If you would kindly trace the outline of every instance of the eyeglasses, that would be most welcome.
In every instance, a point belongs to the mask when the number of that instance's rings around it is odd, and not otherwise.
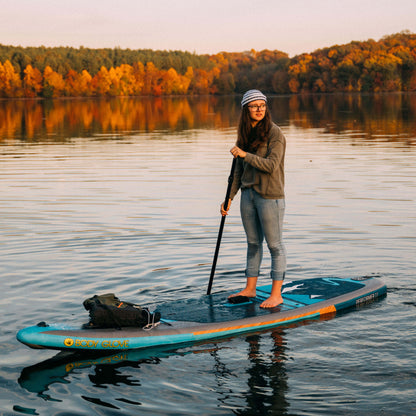
[[[266,104],[261,104],[259,105],[248,105],[248,107],[251,111],[264,110],[266,108]]]

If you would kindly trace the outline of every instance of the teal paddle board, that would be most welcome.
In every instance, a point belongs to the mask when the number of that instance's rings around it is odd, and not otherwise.
[[[365,277],[354,279],[331,278],[316,278],[284,282],[282,294],[285,303],[271,309],[259,308],[262,301],[269,297],[271,285],[257,287],[257,297],[247,299],[245,303],[231,304],[227,299],[232,292],[224,292],[203,296],[199,298],[179,300],[158,305],[156,311],[161,312],[161,322],[151,329],[132,328],[110,329],[97,329],[76,327],[58,323],[47,324],[43,322],[37,325],[21,329],[17,334],[17,339],[30,347],[61,350],[112,351],[172,346],[239,335],[244,333],[265,330],[278,326],[335,315],[339,311],[363,306],[385,296],[388,289],[380,279],[372,277]]]

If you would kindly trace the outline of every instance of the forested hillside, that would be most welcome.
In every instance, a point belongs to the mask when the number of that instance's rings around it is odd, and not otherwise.
[[[0,97],[22,97],[109,96],[218,94],[241,93],[250,88],[258,88],[268,93],[355,92],[416,91],[416,35],[407,31],[384,37],[378,41],[353,42],[343,45],[335,45],[291,58],[284,52],[267,50],[236,53],[225,52],[212,55],[199,55],[186,52],[119,49],[100,49],[61,47],[57,48],[8,46],[0,45]]]

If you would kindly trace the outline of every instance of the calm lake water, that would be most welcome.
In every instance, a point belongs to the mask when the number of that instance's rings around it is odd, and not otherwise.
[[[376,303],[327,320],[168,351],[126,352],[100,359],[73,356],[52,360],[56,352],[30,349],[16,341],[15,334],[21,328],[42,321],[86,322],[87,316],[81,301],[97,293],[115,292],[120,298],[146,305],[182,297],[200,296],[206,292],[220,219],[218,206],[224,197],[231,160],[229,150],[235,140],[240,97],[34,101],[0,101],[0,286],[0,415],[319,415],[416,415],[415,321],[416,219],[416,95],[397,94],[374,96],[271,97],[272,116],[287,136],[285,241],[288,253],[288,278],[376,276],[388,285],[388,297]],[[245,242],[236,201],[227,219],[212,291],[238,288],[244,283]],[[269,257],[264,257],[262,282],[268,283]]]

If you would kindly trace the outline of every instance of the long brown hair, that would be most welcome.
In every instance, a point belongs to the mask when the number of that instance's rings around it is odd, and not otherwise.
[[[261,144],[267,142],[270,129],[272,124],[271,120],[271,116],[268,107],[266,107],[265,115],[263,119],[257,123],[257,125],[253,128],[251,124],[250,111],[247,105],[244,105],[241,112],[239,124],[238,129],[238,133],[237,146],[241,148],[242,150],[255,153],[260,145]]]

